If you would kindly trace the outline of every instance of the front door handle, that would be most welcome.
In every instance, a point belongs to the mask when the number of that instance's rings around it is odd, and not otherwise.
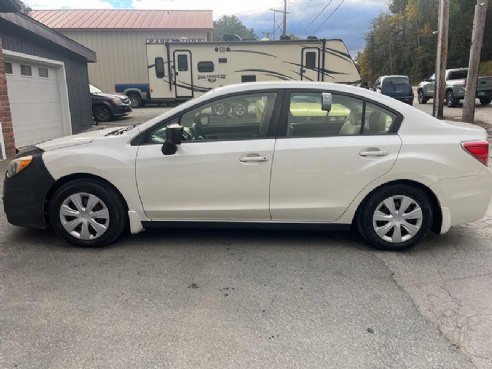
[[[244,156],[239,159],[240,162],[243,163],[247,163],[264,162],[268,161],[268,158],[264,156],[256,155],[254,156]]]
[[[369,149],[367,150],[366,150],[359,152],[359,155],[363,157],[382,157],[388,155],[388,152],[383,150],[376,149],[374,150]]]

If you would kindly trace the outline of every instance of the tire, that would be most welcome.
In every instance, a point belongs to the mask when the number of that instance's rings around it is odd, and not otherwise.
[[[431,202],[427,194],[417,187],[396,184],[383,187],[377,190],[367,198],[362,207],[357,220],[357,227],[364,239],[374,248],[387,251],[399,251],[407,249],[413,246],[426,236],[430,230],[433,222],[433,210]],[[401,205],[406,207],[401,215]],[[395,216],[397,224],[393,223]],[[390,209],[392,203],[394,209]]]
[[[141,96],[137,93],[130,93],[127,95],[130,100],[131,106],[133,108],[139,108],[143,106],[143,101]]]
[[[56,234],[65,240],[75,245],[85,247],[98,247],[110,244],[120,237],[127,226],[126,206],[120,196],[112,188],[100,181],[87,179],[78,179],[63,185],[54,194],[49,204],[49,220]]]
[[[481,105],[485,105],[483,106],[490,104],[492,101],[492,99],[490,98],[484,97],[480,97],[482,98],[479,98]]]
[[[247,101],[239,101],[232,104],[232,114],[235,116],[240,118],[246,116],[248,112],[248,105],[249,105]]]
[[[110,110],[107,106],[103,105],[96,105],[92,108],[94,119],[99,122],[106,122],[111,120],[112,119],[112,115]]]
[[[448,90],[446,93],[446,103],[447,107],[451,107],[449,108],[456,107],[458,104],[459,100],[455,98],[454,94],[452,90]]]
[[[428,102],[428,98],[425,97],[423,91],[424,90],[418,90],[418,100],[419,104],[426,104]]]
[[[216,116],[222,117],[226,116],[229,112],[230,108],[230,105],[226,103],[220,102],[213,105],[212,104],[211,110],[212,108],[212,113]]]

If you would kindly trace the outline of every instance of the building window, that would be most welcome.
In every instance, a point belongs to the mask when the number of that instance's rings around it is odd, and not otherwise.
[[[316,69],[316,52],[307,52],[306,55],[306,60],[305,64],[307,69]]]
[[[218,59],[219,63],[227,63],[227,58],[220,58]]]
[[[39,77],[44,78],[49,78],[49,73],[48,68],[44,68],[40,67],[39,70]]]
[[[13,74],[13,70],[12,63],[8,62],[5,62],[4,67],[6,75],[7,74]]]
[[[207,73],[214,72],[214,63],[210,61],[204,61],[198,63],[198,71],[203,73]]]
[[[26,76],[32,76],[32,70],[31,66],[22,64],[20,65],[21,71],[21,75]]]
[[[178,55],[178,71],[188,71],[188,56],[186,55]]]

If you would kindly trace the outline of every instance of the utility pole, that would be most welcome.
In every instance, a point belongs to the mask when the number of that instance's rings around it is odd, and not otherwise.
[[[462,117],[462,121],[470,123],[473,123],[475,112],[475,102],[479,70],[480,59],[484,33],[487,8],[487,0],[477,0],[477,3],[475,7],[474,20],[471,49],[470,48],[469,66],[465,89],[465,94]]]
[[[443,106],[445,95],[445,75],[447,58],[448,44],[449,14],[449,0],[439,0],[438,31],[438,38],[435,76],[436,76],[433,104],[433,116],[439,119],[443,119]]]
[[[282,33],[284,37],[285,36],[287,35],[287,0],[284,0],[284,4],[283,19],[283,29]]]

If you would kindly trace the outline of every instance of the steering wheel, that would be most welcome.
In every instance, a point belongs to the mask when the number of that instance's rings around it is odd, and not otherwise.
[[[182,140],[185,141],[190,141],[194,140],[194,136],[192,128],[184,127],[183,126],[182,136]]]
[[[194,122],[191,127],[191,130],[193,134],[195,140],[203,140],[204,138],[203,129],[202,124],[198,122]]]

